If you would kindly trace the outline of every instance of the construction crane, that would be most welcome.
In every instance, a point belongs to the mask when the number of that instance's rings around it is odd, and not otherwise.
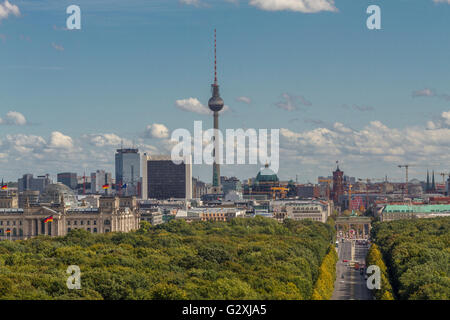
[[[408,193],[408,170],[410,166],[413,166],[409,164],[401,164],[403,165],[398,165],[399,168],[405,168],[406,178],[405,186],[404,191],[404,195],[407,195]]]
[[[282,196],[282,198],[285,198],[286,194],[289,190],[289,188],[283,187],[271,187],[271,189],[273,193],[273,200],[275,200],[276,196],[276,191],[279,191]]]
[[[326,194],[328,200],[330,200],[330,185],[332,182],[332,180],[330,179],[318,179],[318,183],[323,182],[327,183],[327,187]]]

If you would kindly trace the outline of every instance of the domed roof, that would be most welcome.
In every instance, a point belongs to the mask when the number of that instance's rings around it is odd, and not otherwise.
[[[71,207],[76,207],[78,203],[77,199],[73,191],[67,186],[61,183],[54,184],[49,184],[45,189],[40,198],[41,203],[61,203],[61,197],[63,197],[65,204]]]
[[[266,164],[264,168],[259,171],[256,177],[256,182],[258,183],[263,182],[277,182],[279,181],[278,177],[275,173],[274,171],[269,168],[268,164]]]

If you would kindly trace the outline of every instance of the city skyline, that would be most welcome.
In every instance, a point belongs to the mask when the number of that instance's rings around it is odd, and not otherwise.
[[[211,115],[207,108],[213,63],[212,30],[218,29],[218,65],[222,96],[226,103],[221,119],[221,128],[280,128],[280,179],[286,180],[298,177],[300,182],[315,181],[318,176],[330,174],[337,159],[346,174],[363,178],[390,177],[402,182],[405,172],[396,165],[411,163],[410,178],[424,179],[427,169],[445,172],[450,159],[450,89],[447,85],[450,69],[445,63],[450,47],[448,39],[450,5],[441,1],[426,0],[409,3],[377,1],[382,10],[382,30],[370,31],[365,27],[366,9],[371,2],[325,1],[311,12],[301,7],[284,7],[281,11],[269,6],[271,1],[180,1],[128,1],[78,1],[82,11],[82,30],[64,31],[68,1],[44,1],[42,6],[26,1],[10,1],[18,9],[9,9],[9,14],[0,16],[0,59],[4,62],[1,66],[0,90],[0,175],[6,180],[14,180],[26,173],[39,174],[65,172],[89,173],[99,169],[114,173],[114,151],[121,145],[139,148],[141,153],[170,154],[170,133],[177,128],[192,130],[195,119],[211,124]],[[221,165],[221,175],[243,179],[256,176],[259,165]],[[211,182],[211,166],[193,166],[193,176]]]

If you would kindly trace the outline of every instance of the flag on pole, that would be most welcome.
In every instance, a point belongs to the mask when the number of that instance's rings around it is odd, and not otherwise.
[[[8,188],[9,187],[5,184],[6,185],[2,185],[1,188],[3,190],[7,190]]]
[[[49,216],[44,219],[44,223],[51,222],[53,222],[53,215],[52,215],[50,216]]]
[[[11,233],[11,230],[8,228],[6,231],[6,233]]]
[[[104,189],[108,189],[109,188],[109,184],[105,184],[101,187]]]

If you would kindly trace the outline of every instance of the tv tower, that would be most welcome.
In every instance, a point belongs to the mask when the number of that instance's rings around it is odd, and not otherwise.
[[[217,69],[216,46],[216,30],[214,30],[214,83],[211,85],[212,89],[212,97],[208,100],[208,105],[211,111],[213,111],[214,127],[214,145],[213,154],[214,158],[213,169],[213,179],[212,183],[213,187],[213,193],[221,193],[220,182],[220,165],[217,160],[220,159],[219,149],[218,129],[219,131],[219,111],[224,107],[224,102],[219,93],[219,87],[217,79]]]

